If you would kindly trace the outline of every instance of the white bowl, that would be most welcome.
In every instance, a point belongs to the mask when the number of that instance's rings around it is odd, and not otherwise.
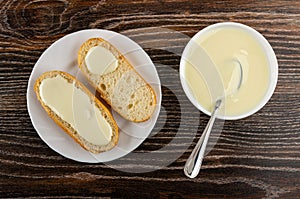
[[[184,76],[184,69],[185,65],[184,62],[183,57],[191,52],[192,44],[199,38],[205,34],[205,33],[214,29],[225,27],[233,27],[243,29],[249,33],[260,43],[267,58],[270,73],[269,74],[269,83],[267,91],[262,99],[254,108],[247,112],[237,115],[232,116],[226,115],[218,115],[217,117],[221,119],[231,120],[235,120],[244,118],[250,116],[258,111],[268,102],[272,95],[275,89],[277,83],[278,75],[278,65],[276,57],[274,52],[271,46],[267,40],[258,32],[252,28],[243,24],[239,23],[231,22],[224,22],[220,23],[216,23],[205,28],[200,31],[195,35],[194,35],[185,48],[183,52],[180,64],[180,78],[182,86],[188,98],[194,106],[207,115],[211,115],[212,113],[203,108],[195,98],[192,93],[190,89]]]

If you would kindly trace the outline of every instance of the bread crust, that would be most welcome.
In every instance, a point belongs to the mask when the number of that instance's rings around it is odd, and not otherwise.
[[[53,121],[59,126],[71,137],[83,148],[90,152],[97,154],[98,153],[110,150],[118,143],[119,132],[118,127],[115,121],[110,112],[91,92],[79,81],[74,77],[66,72],[60,71],[50,71],[42,74],[36,81],[34,85],[34,90],[36,94],[37,98],[41,105]],[[75,86],[81,90],[88,95],[88,96],[93,102],[101,112],[101,114],[106,116],[106,120],[107,120],[112,129],[112,137],[110,142],[106,145],[101,145],[103,146],[93,144],[89,142],[79,135],[73,127],[61,118],[55,112],[51,110],[51,108],[44,103],[40,95],[39,88],[43,80],[57,76],[59,75],[66,79],[69,82],[75,83]]]
[[[78,66],[91,85],[99,92],[101,97],[117,112],[124,118],[130,121],[135,122],[143,122],[149,119],[152,115],[154,111],[157,102],[155,93],[153,89],[148,82],[146,82],[138,72],[134,68],[124,56],[119,51],[119,50],[107,41],[102,38],[91,38],[84,42],[81,46],[78,52]],[[110,78],[119,80],[124,76],[123,74],[131,72],[144,82],[143,83],[146,90],[150,93],[151,99],[139,99],[142,100],[151,100],[151,105],[149,106],[151,110],[138,110],[141,111],[145,111],[148,113],[142,117],[133,117],[129,114],[125,114],[116,106],[112,103],[112,92],[107,92],[103,91],[100,86],[102,82],[106,82]],[[104,75],[95,75],[89,72],[85,64],[85,57],[89,50],[88,49],[100,45],[108,49],[118,60],[119,64],[116,70]],[[134,113],[131,115],[135,115]]]

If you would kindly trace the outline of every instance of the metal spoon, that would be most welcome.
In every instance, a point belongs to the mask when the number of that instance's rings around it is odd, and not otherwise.
[[[188,159],[187,159],[186,163],[184,167],[184,172],[187,177],[191,178],[195,178],[198,174],[200,170],[204,156],[205,151],[211,131],[218,112],[226,96],[231,95],[238,91],[241,86],[243,78],[243,70],[241,65],[239,61],[237,59],[233,61],[237,62],[240,69],[240,79],[235,89],[228,93],[224,96],[218,99],[215,104],[211,117],[206,127],[199,140]]]

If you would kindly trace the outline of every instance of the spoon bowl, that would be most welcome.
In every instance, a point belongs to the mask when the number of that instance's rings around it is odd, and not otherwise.
[[[211,131],[214,124],[215,119],[220,107],[221,107],[225,98],[230,95],[234,95],[240,88],[242,84],[243,78],[243,71],[241,63],[237,60],[234,60],[237,64],[234,68],[232,73],[230,83],[229,81],[229,86],[226,91],[224,96],[220,97],[215,103],[212,113],[211,117],[206,127],[199,140],[188,159],[187,159],[186,163],[184,167],[184,172],[187,177],[191,178],[195,178],[198,174],[200,170],[205,153],[206,148]]]
[[[271,46],[263,36],[255,30],[248,26],[238,23],[228,22],[224,22],[211,25],[198,32],[188,43],[183,52],[180,64],[180,76],[182,87],[192,104],[200,110],[211,117],[206,127],[194,149],[186,162],[184,169],[185,175],[190,178],[194,178],[198,175],[205,153],[207,143],[216,117],[220,119],[233,120],[241,119],[249,116],[255,113],[265,105],[271,97],[276,87],[278,75],[278,63],[274,52]],[[232,66],[231,75],[227,85],[222,84],[221,78],[216,69],[216,65],[211,59],[206,50],[199,45],[203,39],[212,38],[216,38],[215,35],[207,35],[207,33],[215,33],[224,29],[228,32],[241,33],[242,38],[232,37],[232,34],[227,34],[227,37],[222,34],[220,40],[213,40],[218,42],[211,46],[210,50],[215,49],[219,50],[223,39],[227,47],[231,47],[232,41],[237,43],[239,51],[235,49],[232,62],[237,66]],[[225,104],[225,99],[235,96],[244,96],[244,103],[254,102],[248,109],[234,115],[218,115],[223,104]],[[203,87],[198,97],[194,92],[193,88],[197,87],[197,82],[203,83],[209,86],[210,91],[214,91],[212,96],[203,94],[203,90],[208,89]],[[214,104],[208,106],[213,106],[211,111],[207,110],[202,102],[198,101],[199,97],[203,98],[207,97],[211,99]],[[257,79],[269,81],[263,81],[266,86],[263,91],[259,88],[263,88]],[[245,51],[245,48],[252,44],[256,46],[253,50]],[[257,64],[256,60],[263,60],[263,72],[261,65]],[[198,80],[193,82],[188,80],[185,74],[189,74],[192,80]],[[257,88],[261,91],[261,97],[257,99]],[[223,94],[216,92],[219,88],[224,88]],[[227,51],[217,51],[216,55],[220,55]],[[192,68],[198,68],[190,73],[186,72]],[[246,61],[252,56],[251,65]],[[233,106],[239,110],[235,100]],[[245,38],[248,38],[248,43],[245,44]],[[231,37],[230,42],[224,40]],[[194,76],[198,72],[202,76]],[[204,76],[206,83],[202,80]],[[199,80],[198,77],[202,78]]]

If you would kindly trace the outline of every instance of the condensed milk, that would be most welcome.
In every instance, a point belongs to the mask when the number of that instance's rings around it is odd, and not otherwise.
[[[265,104],[271,96],[275,88],[277,80],[277,71],[278,69],[276,57],[271,47],[268,43],[260,34],[249,27],[238,23],[219,23],[202,30],[192,38],[183,53],[180,65],[180,72],[182,85],[187,95],[194,105],[205,113],[209,114],[218,98],[224,97],[224,107],[223,118],[230,119],[235,119],[244,117],[250,115]],[[241,64],[241,69],[237,65]],[[238,89],[239,82],[241,83]]]
[[[107,49],[101,46],[94,46],[96,47],[92,47],[88,52],[85,58],[85,62],[89,71],[94,74],[103,75],[114,71],[118,66],[118,61],[116,57]]]
[[[51,78],[44,79],[41,84],[39,88],[41,97],[43,101],[49,107],[62,119],[72,126],[72,128],[76,130],[78,134],[91,143],[98,145],[104,145],[108,144],[111,140],[112,134],[112,130],[109,124],[102,115],[100,111],[85,92],[75,86],[75,84],[67,81],[66,79],[59,75]]]

